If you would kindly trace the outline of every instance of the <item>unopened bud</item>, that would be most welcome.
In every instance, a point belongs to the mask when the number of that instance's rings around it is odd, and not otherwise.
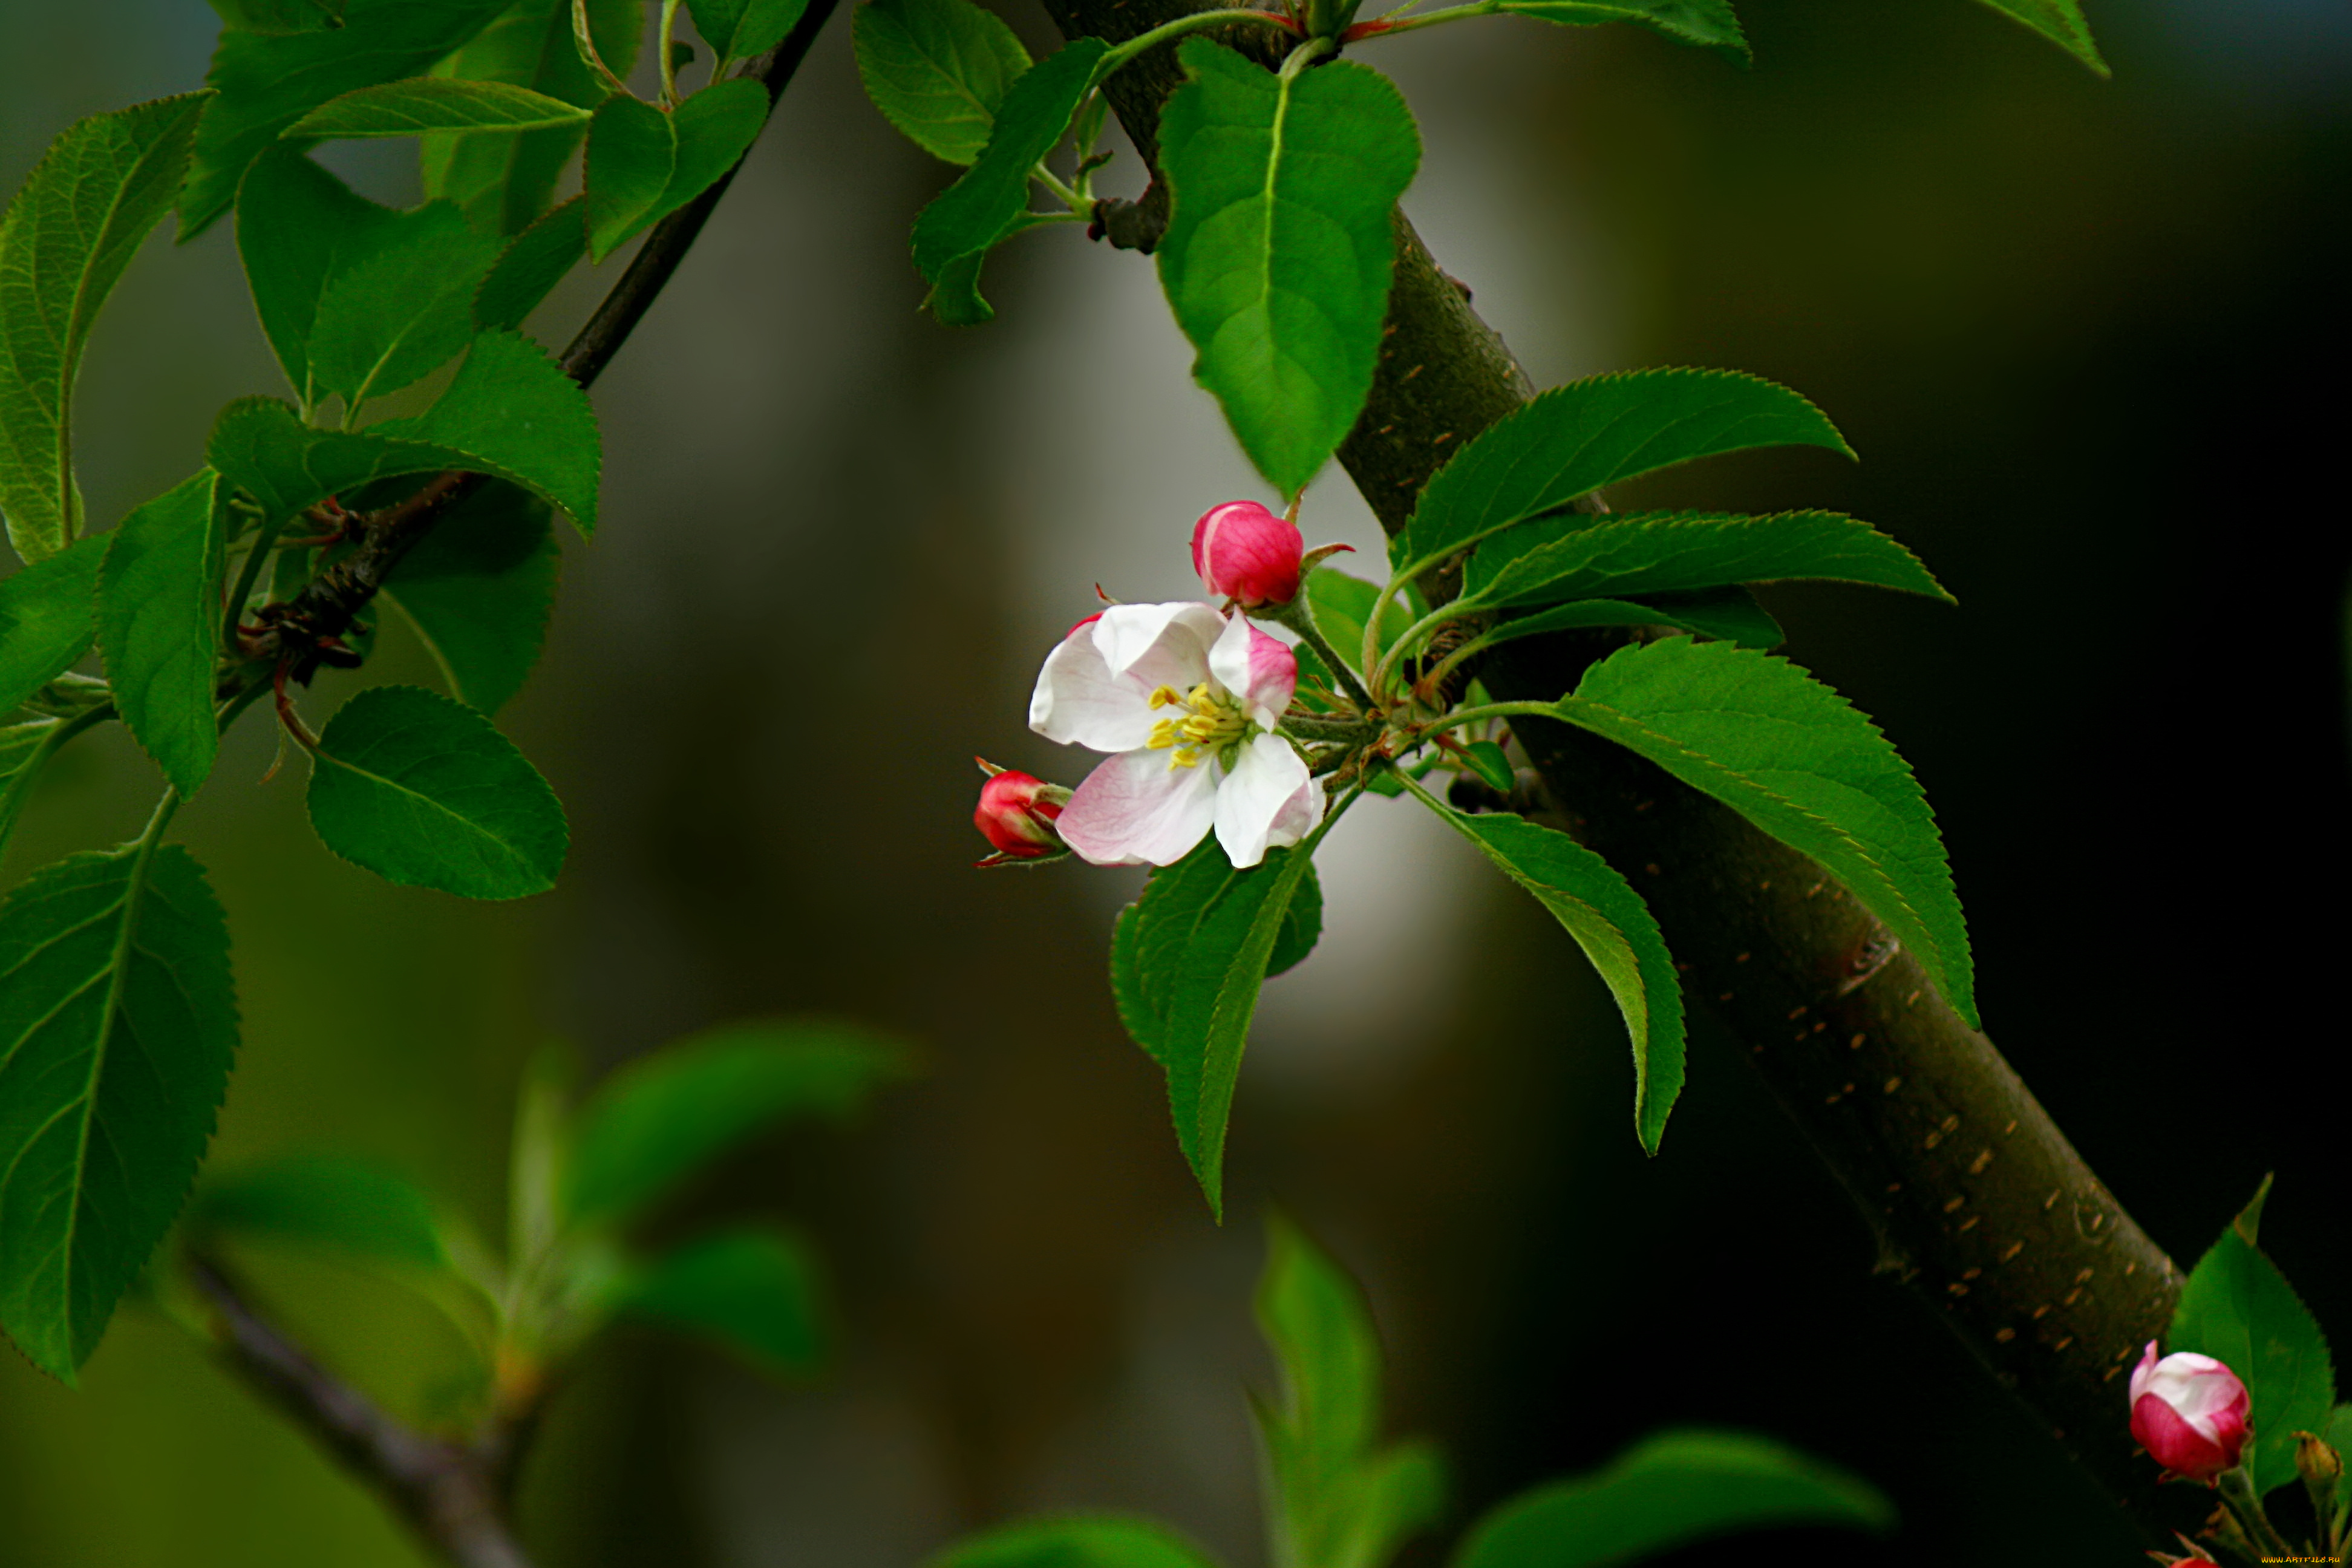
[[[1191,545],[1196,573],[1212,595],[1231,598],[1245,607],[1287,604],[1298,595],[1304,545],[1298,529],[1255,501],[1233,501],[1212,509],[1198,520]]]
[[[2152,1340],[2130,1379],[2130,1431],[2145,1450],[2168,1471],[2187,1479],[2211,1484],[2216,1477],[2237,1467],[2247,1440],[2250,1395],[2240,1379],[2221,1362],[2196,1352],[2178,1352],[2159,1359]]]
[[[2331,1487],[2343,1473],[2343,1465],[2340,1454],[2332,1445],[2313,1433],[2298,1431],[2295,1463],[2298,1473],[2307,1485],[2314,1487]]]
[[[1024,773],[1003,769],[981,760],[980,766],[987,775],[974,816],[974,823],[996,851],[979,864],[985,865],[1041,858],[1066,853],[1066,848],[1054,825],[1072,795],[1066,787],[1046,784]]]

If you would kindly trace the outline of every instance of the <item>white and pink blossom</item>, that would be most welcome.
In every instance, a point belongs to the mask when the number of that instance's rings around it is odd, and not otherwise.
[[[2170,1473],[2205,1484],[2239,1463],[2249,1435],[2250,1398],[2246,1387],[2226,1364],[2210,1356],[2186,1351],[2159,1358],[2153,1340],[2129,1379],[2130,1431],[2145,1450]]]
[[[1112,754],[1080,784],[1055,825],[1070,847],[1092,863],[1170,865],[1185,857],[1213,828],[1234,866],[1258,865],[1268,847],[1296,844],[1311,832],[1325,813],[1325,792],[1289,742],[1271,732],[1289,703],[1297,680],[1297,661],[1289,647],[1247,623],[1203,603],[1116,605],[1074,627],[1045,662],[1031,701],[1030,727],[1048,739]]]

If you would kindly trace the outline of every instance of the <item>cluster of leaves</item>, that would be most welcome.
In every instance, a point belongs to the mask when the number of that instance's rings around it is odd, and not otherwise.
[[[2306,1434],[2336,1453],[2336,1473],[2309,1484],[2315,1534],[2307,1560],[2338,1561],[2352,1546],[2352,1474],[2345,1471],[2341,1456],[2352,1449],[2352,1404],[2337,1404],[2331,1355],[2323,1330],[2283,1274],[2259,1246],[2260,1225],[2272,1184],[2268,1179],[2203,1257],[2186,1280],[2164,1341],[2167,1352],[2195,1352],[2228,1365],[2249,1391],[2251,1438],[2241,1461],[2253,1500],[2298,1482],[2297,1449]],[[2230,1563],[2277,1560],[2278,1542],[2258,1538],[2268,1520],[2250,1521],[2254,1536],[2217,1531],[2207,1540]]]
[[[1912,553],[1866,523],[1836,513],[1587,512],[1576,506],[1598,488],[1706,456],[1791,443],[1848,451],[1821,411],[1786,387],[1729,373],[1668,370],[1596,377],[1546,393],[1473,441],[1430,482],[1410,523],[1391,542],[1392,576],[1384,587],[1318,566],[1286,621],[1302,629],[1302,697],[1286,727],[1336,784],[1418,797],[1549,910],[1586,953],[1615,998],[1633,1043],[1637,1136],[1654,1152],[1684,1077],[1684,1010],[1675,966],[1644,900],[1624,877],[1563,831],[1492,806],[1518,784],[1509,724],[1542,720],[1572,725],[1628,748],[1822,864],[1914,954],[1962,1017],[1977,1020],[1966,928],[1932,812],[1909,769],[1872,721],[1799,667],[1766,651],[1782,639],[1746,584],[1809,578],[1947,597]],[[1112,983],[1131,1035],[1166,1070],[1179,1140],[1213,1205],[1221,1205],[1223,1132],[1259,985],[1313,946],[1311,840],[1236,871],[1213,842],[1153,877],[1113,934]],[[1465,668],[1487,649],[1534,633],[1604,626],[1668,628],[1689,634],[1624,643],[1555,701],[1494,703],[1475,680],[1454,700]],[[1413,586],[1435,566],[1463,561],[1459,596],[1432,609]],[[1439,770],[1487,786],[1468,810],[1425,786]]]
[[[659,1250],[641,1251],[630,1239],[702,1170],[781,1124],[846,1118],[909,1068],[902,1047],[852,1027],[822,1022],[763,1021],[726,1026],[645,1054],[612,1075],[576,1108],[569,1102],[567,1058],[551,1050],[524,1085],[510,1156],[510,1200],[503,1254],[487,1246],[463,1220],[400,1175],[335,1155],[290,1155],[205,1178],[182,1227],[189,1253],[215,1266],[231,1247],[310,1254],[383,1273],[447,1312],[476,1355],[467,1375],[471,1424],[513,1425],[526,1417],[559,1364],[616,1317],[656,1322],[711,1340],[776,1376],[806,1376],[824,1359],[828,1320],[819,1264],[804,1237],[772,1224],[726,1225]]]
[[[195,858],[163,837],[178,806],[206,784],[226,728],[274,687],[284,728],[310,758],[310,818],[330,850],[394,883],[497,900],[547,891],[564,864],[570,831],[554,790],[490,721],[539,658],[557,583],[556,512],[587,534],[596,523],[600,437],[584,389],[520,329],[571,268],[610,253],[724,177],[758,133],[770,103],[763,85],[728,68],[775,47],[800,20],[807,0],[695,0],[690,12],[714,58],[708,86],[680,93],[689,45],[666,41],[656,101],[626,89],[646,15],[641,0],[218,0],[226,26],[205,90],[91,117],[60,135],[0,220],[0,506],[23,567],[0,584],[1,846],[47,763],[80,732],[119,719],[164,775],[163,798],[136,841],[35,870],[0,907],[0,1322],[37,1365],[69,1380],[183,1202],[221,1104],[239,1029],[226,922]],[[76,479],[72,389],[95,316],[145,237],[175,205],[184,239],[231,214],[257,319],[293,395],[242,397],[220,412],[194,475],[96,532]],[[325,584],[352,605],[386,599],[434,655],[448,694],[406,686],[361,690],[314,736],[293,710],[288,684],[367,658],[374,626],[312,625],[304,592]],[[323,141],[414,138],[426,199],[408,211],[378,205],[309,155]],[[103,676],[77,672],[95,648]],[[557,199],[575,164],[580,192]]]
[[[1419,1440],[1381,1445],[1381,1353],[1367,1304],[1356,1282],[1297,1229],[1278,1217],[1268,1222],[1268,1260],[1256,1293],[1256,1318],[1281,1374],[1279,1397],[1255,1402],[1270,1561],[1286,1568],[1385,1568],[1412,1537],[1439,1521],[1444,1511],[1444,1470],[1433,1449]],[[1884,1532],[1894,1527],[1894,1509],[1871,1486],[1839,1469],[1761,1437],[1730,1431],[1665,1430],[1636,1444],[1598,1472],[1547,1482],[1503,1501],[1470,1525],[1452,1556],[1453,1568],[1612,1568],[1736,1532],[1797,1524]],[[1216,1559],[1161,1523],[1122,1515],[1077,1513],[1020,1521],[961,1541],[933,1559],[929,1568],[1214,1568]]]
[[[1836,579],[1946,597],[1910,552],[1865,524],[1832,513],[1590,516],[1575,508],[1600,487],[1713,453],[1790,443],[1848,450],[1828,420],[1793,392],[1720,372],[1664,372],[1588,380],[1548,394],[1461,449],[1430,484],[1391,552],[1394,575],[1385,590],[1321,568],[1308,581],[1304,661],[1332,699],[1304,702],[1303,715],[1366,719],[1378,757],[1324,757],[1318,766],[1391,794],[1410,787],[1559,918],[1607,980],[1633,1038],[1638,1134],[1654,1152],[1682,1080],[1683,1011],[1672,960],[1641,897],[1598,857],[1561,833],[1515,816],[1465,813],[1419,788],[1431,766],[1458,767],[1508,792],[1514,770],[1500,731],[1454,736],[1437,693],[1466,659],[1514,637],[1574,627],[1664,626],[1704,637],[1626,648],[1541,712],[1478,705],[1480,719],[1556,718],[1623,743],[1822,862],[1919,959],[1957,1011],[1976,1022],[1965,930],[1933,818],[1910,772],[1869,721],[1799,668],[1763,654],[1782,639],[1743,584],[1784,578]],[[993,315],[977,290],[982,262],[995,244],[1038,225],[1091,219],[1105,80],[1144,49],[1173,42],[1185,76],[1158,121],[1160,174],[1171,205],[1155,258],[1173,316],[1195,348],[1194,377],[1219,400],[1238,443],[1278,495],[1297,498],[1356,422],[1372,385],[1392,276],[1394,209],[1420,163],[1419,132],[1400,92],[1375,69],[1333,58],[1344,44],[1502,12],[1577,26],[1626,20],[1745,62],[1747,42],[1726,0],[1496,0],[1357,22],[1355,5],[1318,0],[1185,16],[1116,46],[1084,37],[1034,65],[1003,24],[967,0],[866,0],[856,23],[860,73],[877,107],[919,145],[967,171],[917,218],[912,250],[940,320],[968,325]],[[1238,872],[1212,844],[1159,875],[1118,925],[1113,984],[1129,1032],[1165,1069],[1178,1140],[1213,1207],[1222,1209],[1222,1155],[1232,1095],[1259,986],[1313,946],[1311,841]],[[1996,4],[2103,69],[2071,0]],[[1264,29],[1280,69],[1192,32],[1208,26]],[[1433,613],[1418,584],[1466,554],[1463,593]],[[1405,775],[1384,766],[1426,744],[1443,748]],[[1061,200],[1062,213],[1030,211],[1033,183]],[[1075,143],[1066,181],[1048,163],[1066,137]],[[1454,645],[1442,659],[1423,655],[1441,629]],[[1408,693],[1392,679],[1409,664],[1419,679]],[[1316,624],[1341,629],[1336,656]]]
[[[1278,73],[1207,37],[1183,38],[1178,53],[1188,80],[1167,100],[1158,128],[1160,169],[1171,205],[1156,257],[1170,308],[1196,351],[1195,378],[1219,399],[1241,447],[1281,496],[1297,496],[1351,428],[1371,386],[1395,254],[1391,214],[1420,164],[1420,133],[1401,93],[1377,70],[1335,58],[1343,46],[1463,19],[1511,14],[1569,26],[1625,21],[1747,64],[1749,47],[1728,0],[1478,0],[1414,16],[1411,3],[1359,23],[1359,0],[1284,0],[1280,6],[1204,9],[1115,46],[1087,37],[1034,63],[1001,21],[969,0],[866,0],[856,24],[859,70],[872,101],[913,142],[966,172],[917,217],[912,253],[939,320],[965,326],[993,318],[978,288],[982,261],[995,246],[1034,226],[1096,219],[1090,173],[1110,155],[1095,152],[1106,111],[1102,84],[1143,50],[1210,26],[1260,30],[1270,51],[1287,54]],[[1986,0],[2105,74],[2075,0]],[[1029,209],[1033,183],[1063,204],[1060,212]],[[1048,163],[1066,139],[1074,145],[1066,181]]]

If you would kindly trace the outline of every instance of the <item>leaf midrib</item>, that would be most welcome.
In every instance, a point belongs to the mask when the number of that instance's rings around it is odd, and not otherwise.
[[[120,929],[109,960],[107,992],[90,1053],[90,1068],[77,1103],[86,1108],[78,1131],[65,1230],[57,1246],[65,1279],[64,1315],[69,1357],[76,1332],[70,1279],[79,1229],[91,1132],[96,1123],[99,1089],[113,1037],[146,887],[161,840],[160,819],[139,844],[131,870],[116,906],[122,910]],[[171,796],[159,816],[168,819]]]
[[[1905,914],[1925,927],[1927,922],[1899,888],[1876,856],[1842,826],[1761,783],[1749,774],[1731,767],[1657,730],[1631,714],[1605,703],[1571,694],[1556,704],[1564,718],[1573,720],[1573,709],[1583,709],[1635,731],[1717,776],[1734,780],[1748,791],[1829,832],[1875,873],[1890,897]]]
[[[517,847],[493,834],[476,820],[457,813],[432,795],[426,795],[384,774],[379,773],[331,753],[322,745],[314,750],[312,756],[430,807],[438,816],[468,830],[475,837],[498,848],[509,859],[513,869],[532,870],[531,864]]]

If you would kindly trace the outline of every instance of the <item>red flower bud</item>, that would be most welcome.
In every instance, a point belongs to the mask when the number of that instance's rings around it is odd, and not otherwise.
[[[1213,508],[1198,521],[1191,545],[1196,573],[1213,596],[1229,597],[1244,606],[1288,604],[1298,593],[1304,548],[1299,530],[1255,501],[1233,501]]]
[[[2168,1473],[2210,1485],[2216,1476],[2237,1466],[2247,1440],[2250,1395],[2240,1379],[2221,1362],[2196,1352],[2179,1352],[2158,1359],[2156,1343],[2151,1340],[2129,1383],[2131,1434]]]
[[[996,769],[984,762],[980,765],[989,773],[974,814],[974,824],[997,852],[982,864],[1057,856],[1067,851],[1054,826],[1069,797],[1068,789],[1046,784],[1023,772]]]

